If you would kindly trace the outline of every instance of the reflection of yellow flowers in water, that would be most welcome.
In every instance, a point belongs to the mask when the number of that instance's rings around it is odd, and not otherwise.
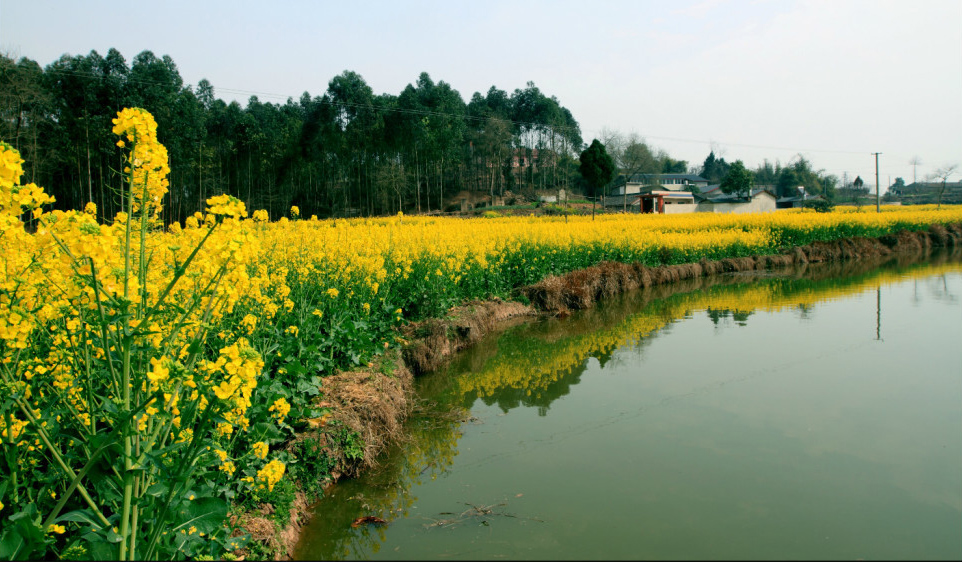
[[[800,289],[785,289],[782,285],[757,282],[751,285],[723,286],[674,296],[660,302],[658,307],[646,309],[600,330],[546,341],[531,338],[523,349],[514,349],[506,342],[500,353],[490,360],[482,369],[464,374],[457,379],[458,392],[463,395],[473,393],[483,396],[492,396],[505,389],[524,390],[526,394],[538,397],[553,383],[561,379],[583,364],[588,357],[611,352],[619,347],[633,345],[675,320],[686,317],[694,310],[726,310],[734,312],[775,311],[813,305],[819,302],[862,292],[879,284],[905,280],[907,273],[881,271],[850,286],[815,287]],[[962,272],[962,264],[948,262],[934,270]],[[922,275],[933,275],[933,268],[920,269]]]

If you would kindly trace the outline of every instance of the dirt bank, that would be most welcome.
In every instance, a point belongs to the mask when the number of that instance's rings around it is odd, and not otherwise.
[[[330,484],[344,476],[354,476],[376,465],[376,456],[391,443],[402,438],[402,424],[411,407],[413,377],[437,369],[453,354],[471,345],[490,333],[537,316],[566,316],[572,311],[591,307],[596,301],[638,288],[657,286],[711,275],[770,270],[802,264],[853,260],[880,261],[895,255],[924,254],[935,248],[962,246],[962,223],[947,226],[933,225],[928,231],[914,232],[904,231],[876,239],[855,238],[798,247],[780,255],[758,256],[654,267],[608,262],[560,276],[553,276],[518,291],[530,304],[499,300],[470,302],[451,310],[444,318],[426,320],[406,327],[403,336],[408,342],[400,353],[385,356],[380,363],[363,370],[343,373],[324,378],[322,390],[326,404],[332,411],[327,424],[304,433],[291,445],[292,449],[305,442],[313,443],[312,452],[325,458],[330,470]],[[280,534],[272,528],[266,514],[251,514],[241,521],[257,541],[269,546],[270,551],[291,554],[298,540],[301,526],[310,512],[304,493],[300,491],[292,511],[291,522]]]

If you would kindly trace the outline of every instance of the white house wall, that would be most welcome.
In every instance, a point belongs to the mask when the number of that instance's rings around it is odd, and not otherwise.
[[[697,205],[697,212],[732,213],[736,214],[772,212],[776,210],[775,199],[770,196],[760,195],[748,202],[730,203],[714,203],[707,201],[702,202]]]
[[[698,205],[692,203],[666,204],[664,206],[664,214],[680,214],[693,213],[697,211]]]

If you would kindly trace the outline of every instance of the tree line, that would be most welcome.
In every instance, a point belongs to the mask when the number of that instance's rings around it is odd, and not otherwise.
[[[398,94],[376,94],[358,73],[346,71],[330,80],[326,92],[270,104],[251,95],[246,106],[216,98],[214,86],[204,78],[194,87],[185,85],[172,58],[142,51],[129,64],[115,48],[106,54],[64,55],[44,68],[33,60],[0,55],[0,138],[17,148],[25,160],[25,182],[36,182],[57,198],[55,208],[82,208],[89,200],[96,204],[100,218],[112,217],[121,207],[121,153],[111,132],[112,120],[123,107],[141,107],[151,112],[158,123],[158,137],[170,153],[170,190],[163,216],[168,221],[180,221],[202,209],[208,197],[225,193],[238,197],[251,209],[266,209],[273,220],[297,206],[303,216],[334,217],[456,210],[451,196],[464,191],[493,198],[511,193],[533,195],[538,190],[564,190],[599,195],[580,174],[578,156],[585,147],[578,122],[556,97],[544,94],[532,82],[510,93],[493,86],[485,93],[475,92],[467,102],[451,85],[423,73]],[[618,174],[698,173],[713,183],[722,183],[732,165],[712,151],[699,167],[652,148],[640,137],[603,132],[601,142],[613,158]],[[784,166],[767,162],[750,172],[755,185],[773,186],[778,196],[795,195],[800,185],[810,194],[833,195],[838,179],[813,169],[811,163],[801,156]]]
[[[42,185],[57,199],[56,208],[80,208],[92,200],[103,217],[110,217],[120,209],[120,154],[110,128],[118,110],[135,105],[151,112],[158,123],[158,137],[170,154],[170,192],[164,213],[168,221],[181,220],[202,209],[208,196],[226,193],[244,200],[249,209],[266,209],[274,220],[298,205],[302,215],[324,217],[443,211],[451,196],[465,189],[494,196],[537,189],[575,188],[578,181],[577,154],[583,144],[577,120],[555,97],[543,94],[533,83],[509,93],[492,86],[485,95],[476,91],[467,103],[451,85],[423,73],[400,93],[376,95],[360,75],[348,70],[330,80],[325,93],[271,104],[252,95],[245,106],[215,98],[213,85],[203,79],[193,88],[184,83],[172,58],[143,51],[128,64],[116,49],[106,54],[65,55],[44,68],[31,59],[0,56],[0,137],[18,149],[25,160],[25,180]]]

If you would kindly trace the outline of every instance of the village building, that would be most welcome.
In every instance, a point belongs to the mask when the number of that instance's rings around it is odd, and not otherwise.
[[[803,186],[798,186],[796,195],[780,197],[776,201],[776,208],[780,209],[793,208],[800,208],[805,206],[806,201],[810,201],[823,200],[824,198],[820,195],[809,195]]]
[[[604,205],[607,210],[641,213],[676,214],[700,212],[731,213],[769,212],[776,210],[776,198],[766,186],[753,190],[750,197],[746,198],[723,192],[718,184],[709,184],[708,180],[699,176],[690,174],[635,174],[627,177],[621,175],[617,180],[612,195],[605,198]]]
[[[771,212],[776,210],[776,198],[771,192],[764,188],[752,189],[751,196],[747,198],[734,194],[727,194],[719,190],[708,195],[701,195],[702,199],[697,204],[697,212],[730,213],[756,213]]]

